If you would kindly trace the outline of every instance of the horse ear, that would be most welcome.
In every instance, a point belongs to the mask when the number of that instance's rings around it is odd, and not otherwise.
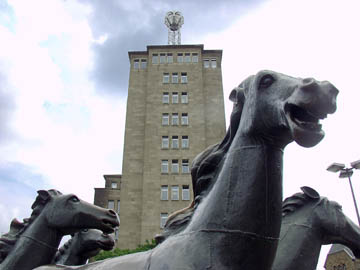
[[[236,91],[237,93],[236,89],[236,88],[232,90],[230,94],[229,98],[232,102],[236,102]]]
[[[37,191],[38,195],[42,200],[47,201],[49,199],[50,195],[50,193],[48,191],[44,190],[41,190]]]
[[[306,186],[304,186],[300,188],[304,193],[304,194],[313,199],[319,199],[320,197],[319,193],[315,190],[310,187]]]
[[[243,88],[239,86],[239,87],[234,88],[230,94],[229,99],[236,104],[239,103],[243,104],[245,98]]]

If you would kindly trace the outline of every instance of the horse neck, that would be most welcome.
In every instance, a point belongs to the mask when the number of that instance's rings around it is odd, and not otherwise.
[[[0,269],[21,269],[23,270],[32,269],[38,266],[50,263],[56,252],[58,246],[61,240],[61,236],[59,236],[56,230],[49,228],[43,220],[41,216],[38,216],[25,230],[20,236],[13,249],[0,266]]]
[[[81,246],[80,247],[78,240],[77,242],[77,238],[73,238],[70,244],[67,248],[64,248],[64,252],[63,254],[59,256],[59,258],[56,262],[57,264],[72,265],[81,265],[86,263],[87,259],[87,258],[82,257],[79,253]]]
[[[237,133],[228,152],[224,158],[215,184],[210,193],[199,206],[195,213],[192,221],[189,225],[188,230],[206,230],[210,229],[221,230],[232,230],[255,234],[264,237],[272,237],[277,238],[280,230],[282,197],[282,169],[283,149],[267,144],[262,140],[255,140]]]
[[[300,222],[292,222],[288,223],[282,224],[281,231],[281,236],[272,270],[290,270],[316,269],[321,248],[322,243],[321,234],[314,228],[308,224]]]

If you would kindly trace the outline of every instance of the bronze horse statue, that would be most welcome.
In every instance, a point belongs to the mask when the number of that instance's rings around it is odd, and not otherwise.
[[[16,240],[11,248],[9,248],[9,252],[0,265],[0,270],[29,270],[42,265],[51,263],[63,236],[68,234],[72,234],[84,228],[94,228],[99,229],[107,233],[112,233],[115,227],[119,225],[118,217],[114,211],[95,206],[79,199],[78,197],[72,194],[64,195],[58,191],[54,190],[40,190],[37,197],[31,208],[33,210],[30,218],[25,220],[22,227],[15,235]]]
[[[356,257],[360,259],[360,228],[347,217],[343,213],[341,207],[338,203],[329,200],[325,197],[321,197],[315,190],[309,187],[301,187],[302,193],[297,193],[292,196],[285,199],[283,203],[282,212],[282,221],[280,234],[280,238],[272,270],[312,270],[316,269],[319,256],[322,245],[337,243],[343,244],[351,249]],[[178,233],[184,229],[191,218],[193,211],[188,208],[172,216],[166,224],[164,232],[155,238],[159,244],[172,234]],[[207,192],[205,190],[200,192]]]
[[[15,218],[11,221],[10,225],[10,229],[9,232],[2,235],[1,234],[0,241],[0,265],[2,262],[8,255],[12,250],[17,240],[17,236],[20,231],[25,227],[25,221],[24,223],[19,221]]]
[[[326,197],[322,197],[314,190],[308,187],[302,187],[302,193],[297,193],[283,201],[283,215],[280,236],[280,240],[272,270],[301,270],[305,269],[310,270],[316,269],[318,259],[322,245],[335,243],[339,243],[349,247],[357,258],[360,258],[360,228],[344,215],[341,207],[337,202],[328,200]]]
[[[54,264],[73,265],[81,265],[86,264],[88,259],[95,256],[102,250],[112,250],[115,244],[113,237],[111,235],[105,234],[101,231],[96,229],[83,229],[73,235],[71,239],[66,242],[62,247],[60,247],[54,258],[53,262]]]
[[[102,269],[133,270],[137,269],[158,270],[223,269],[270,270],[275,256],[280,233],[282,201],[282,167],[283,151],[286,145],[293,141],[302,146],[311,147],[320,142],[324,134],[318,121],[336,110],[336,97],[339,91],[329,82],[320,82],[310,78],[305,79],[295,78],[271,71],[261,71],[257,74],[249,77],[233,90],[230,97],[234,104],[230,128],[223,142],[208,151],[202,160],[195,178],[199,180],[203,176],[211,175],[208,182],[213,188],[199,200],[192,216],[186,227],[178,233],[170,236],[154,249],[146,252],[128,255],[73,268],[60,266],[44,266],[37,269]]]

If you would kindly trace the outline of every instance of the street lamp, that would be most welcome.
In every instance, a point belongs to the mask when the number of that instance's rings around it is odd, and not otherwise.
[[[339,179],[340,178],[348,178],[351,190],[354,203],[358,221],[360,227],[360,219],[357,205],[353,190],[351,179],[351,177],[353,174],[353,169],[360,169],[360,160],[356,160],[358,161],[355,161],[350,164],[352,166],[349,168],[345,168],[345,164],[339,163],[332,163],[327,169],[328,171],[336,173],[336,172],[340,171]]]

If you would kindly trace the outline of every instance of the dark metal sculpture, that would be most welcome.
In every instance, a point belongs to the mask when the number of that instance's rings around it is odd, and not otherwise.
[[[102,250],[110,250],[114,247],[115,243],[114,239],[111,235],[105,234],[101,231],[96,229],[83,229],[77,233],[58,250],[53,261],[54,264],[73,265],[81,265],[86,264],[88,259],[95,256]]]
[[[325,197],[320,197],[316,191],[308,187],[302,187],[303,193],[297,193],[283,201],[283,214],[279,244],[273,266],[272,270],[291,270],[316,269],[318,258],[320,253],[321,245],[336,243],[340,243],[345,245],[351,249],[356,257],[360,259],[360,228],[347,217],[343,213],[341,207],[338,203],[329,200]]]
[[[0,266],[0,270],[29,270],[41,265],[51,263],[63,235],[74,233],[85,228],[96,228],[108,233],[112,233],[115,227],[119,225],[118,217],[114,211],[98,207],[81,200],[76,196],[72,194],[64,195],[55,190],[40,190],[36,199],[32,206],[33,211],[30,218],[24,221],[24,226],[16,234],[16,242],[10,252],[3,261]]]
[[[149,270],[168,269],[225,269],[270,270],[275,256],[281,224],[282,192],[282,166],[283,150],[286,145],[294,140],[299,144],[306,147],[314,146],[323,138],[324,134],[318,121],[336,110],[336,98],[338,91],[330,82],[319,82],[313,79],[300,79],[269,71],[262,71],[248,78],[231,92],[230,98],[234,103],[230,128],[223,142],[206,152],[200,162],[195,174],[195,190],[200,196],[188,225],[178,233],[170,236],[153,250],[94,263],[76,269],[121,269],[125,270],[145,269]],[[70,267],[62,268],[58,266],[45,266],[38,269],[74,269]],[[201,187],[211,185],[210,191],[202,196]],[[198,186],[202,179],[203,184]]]
[[[20,231],[24,228],[25,224],[19,221],[15,218],[11,221],[10,228],[10,229],[8,233],[1,235],[0,240],[0,265],[2,262],[8,255],[12,250],[17,240],[17,236]]]

